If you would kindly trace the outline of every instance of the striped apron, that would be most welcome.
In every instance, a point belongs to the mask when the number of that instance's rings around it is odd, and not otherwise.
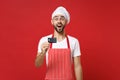
[[[52,43],[50,44],[50,48],[48,52],[48,63],[46,75],[45,80],[75,80],[73,74],[74,73],[72,67],[71,53],[70,48],[68,37],[66,35],[67,39],[67,44],[68,48],[64,48],[60,49],[52,48]]]

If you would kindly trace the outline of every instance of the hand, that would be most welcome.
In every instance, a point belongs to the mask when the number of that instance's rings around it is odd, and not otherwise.
[[[45,42],[41,45],[41,49],[43,53],[46,53],[49,47],[49,44],[51,43]]]

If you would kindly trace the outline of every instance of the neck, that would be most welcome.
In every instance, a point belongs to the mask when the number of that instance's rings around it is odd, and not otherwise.
[[[65,31],[64,31],[61,33],[59,33],[54,30],[54,37],[56,37],[58,42],[62,41],[65,37]]]

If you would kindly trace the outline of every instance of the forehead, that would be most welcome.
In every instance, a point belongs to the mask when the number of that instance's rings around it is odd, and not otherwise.
[[[60,17],[66,18],[62,15],[60,14],[55,15],[53,18]]]

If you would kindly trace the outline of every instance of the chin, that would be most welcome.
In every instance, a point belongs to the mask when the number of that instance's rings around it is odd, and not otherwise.
[[[63,33],[63,31],[56,31],[59,33]]]

